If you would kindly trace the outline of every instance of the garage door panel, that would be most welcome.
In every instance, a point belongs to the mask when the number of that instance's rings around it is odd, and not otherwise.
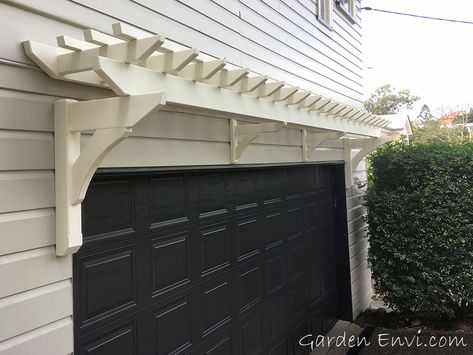
[[[238,312],[241,314],[249,310],[262,301],[263,297],[264,284],[263,283],[263,269],[261,264],[250,264],[240,268],[236,274],[237,278],[237,283],[236,281],[237,288],[236,292],[238,296]]]
[[[267,329],[267,335],[268,341],[272,344],[279,342],[281,338],[285,335],[287,328],[287,299],[286,294],[283,290],[269,297],[267,303],[268,305],[266,311]]]
[[[293,324],[297,321],[305,317],[306,311],[308,307],[309,294],[309,290],[308,286],[305,281],[304,276],[301,276],[298,281],[293,283],[289,290],[289,305],[290,323]]]
[[[330,167],[324,166],[319,166],[318,168],[317,181],[317,186],[320,190],[321,189],[331,190],[334,184],[333,173]]]
[[[306,268],[305,253],[305,246],[302,242],[294,246],[290,247],[288,258],[289,264],[289,277],[290,283],[302,277],[304,273]]]
[[[317,322],[324,332],[338,312],[337,267],[334,238],[333,183],[331,176],[322,176],[318,166],[305,165],[288,167],[197,170],[96,176],[84,204],[84,223],[85,245],[74,257],[75,351],[79,353],[104,353],[175,354],[291,354],[296,352],[295,339],[302,329],[311,330]]]
[[[285,196],[286,173],[284,169],[280,168],[278,169],[267,169],[262,172],[263,176],[264,184],[264,196],[263,203],[266,205],[272,205],[284,202],[282,196]]]
[[[168,354],[172,352],[182,352],[187,349],[192,345],[192,309],[190,297],[186,297],[173,302],[163,307],[158,309],[153,312],[154,324],[154,331],[156,338],[156,346],[158,354]]]
[[[294,327],[294,330],[291,335],[290,344],[290,349],[288,353],[288,354],[299,355],[308,355],[310,351],[307,347],[303,347],[299,345],[299,339],[310,333],[309,330],[310,328],[308,322],[304,320],[298,324]]]
[[[203,219],[211,217],[220,217],[228,213],[229,206],[226,176],[223,172],[217,174],[203,174],[198,177],[199,209],[199,218]]]
[[[231,263],[230,240],[230,227],[229,222],[222,222],[224,223],[219,223],[202,226],[200,229],[201,253],[201,271],[202,277],[206,277],[210,275],[223,272],[224,269],[228,269]]]
[[[304,213],[303,209],[299,206],[296,206],[287,208],[285,217],[286,221],[286,234],[288,241],[302,236],[304,231],[303,228],[304,217]]]
[[[244,322],[241,327],[241,348],[242,354],[254,354],[254,355],[263,353],[263,327],[261,314],[254,317]]]
[[[315,305],[321,299],[322,293],[322,279],[321,281],[322,268],[320,263],[315,263],[308,269],[309,289],[309,294],[310,298],[309,299],[311,306]]]
[[[119,179],[121,180],[103,181],[95,181],[90,184],[87,195],[87,203],[83,212],[83,217],[85,221],[83,233],[84,235],[84,241],[88,241],[105,236],[109,239],[113,239],[114,235],[130,234],[134,233],[135,224],[134,217],[134,194],[135,192],[134,185],[130,179]],[[109,207],[114,205],[114,209]]]
[[[284,243],[284,219],[283,212],[279,209],[272,209],[264,214],[264,224],[265,246],[266,249],[270,249],[278,246]]]
[[[202,336],[206,337],[210,334],[217,333],[227,326],[233,318],[232,305],[234,302],[232,292],[232,286],[230,280],[226,278],[213,281],[207,284],[205,288],[202,291],[202,300],[199,302],[203,305],[201,309],[202,313],[201,317],[203,324],[203,329]]]
[[[260,200],[260,186],[258,176],[255,171],[243,171],[230,175],[230,190],[232,193],[232,198],[236,210],[240,211],[252,209],[256,209]]]
[[[77,353],[81,355],[107,355],[111,354],[124,355],[133,355],[138,354],[137,343],[137,331],[136,322],[132,322],[126,325],[105,333],[104,335],[85,344]]]
[[[191,282],[191,256],[190,233],[184,230],[183,232],[169,235],[158,239],[151,240],[151,259],[152,281],[152,287],[153,297],[160,295],[166,292],[171,292],[176,291],[180,288],[187,285]]]
[[[213,355],[228,355],[235,354],[237,353],[233,351],[234,346],[232,342],[232,338],[231,335],[225,335],[224,337],[219,339],[215,342],[208,346],[201,352],[195,352],[196,355],[198,354]]]
[[[305,224],[306,230],[309,230],[317,226],[317,214],[318,206],[317,202],[307,202],[305,206]]]
[[[256,215],[250,214],[252,215],[243,216],[236,219],[233,235],[234,243],[234,249],[236,253],[236,260],[239,262],[244,262],[258,257],[261,253],[262,246],[261,237],[261,219]]]
[[[298,167],[291,167],[286,169],[286,192],[288,199],[292,199],[296,198],[301,197],[304,190],[304,186],[303,182],[306,180],[303,177],[303,170]]]
[[[269,353],[271,355],[287,355],[288,353],[287,345],[287,341],[285,338],[284,340],[278,343],[272,347]]]
[[[304,191],[307,196],[316,194],[317,186],[317,175],[318,167],[316,166],[310,165],[312,166],[306,166],[302,168],[303,180],[302,180],[304,188]]]
[[[191,202],[189,199],[188,182],[185,176],[180,175],[178,176],[167,176],[159,178],[152,178],[150,182],[151,186],[151,223],[153,227],[172,227],[184,224],[190,222],[189,210]]]
[[[127,246],[118,248],[95,254],[87,258],[81,259],[78,266],[80,269],[81,297],[82,300],[80,310],[81,327],[85,327],[94,322],[100,321],[119,312],[123,312],[137,306],[138,302],[137,290],[136,259],[136,245],[129,245]]]
[[[267,257],[265,270],[266,274],[266,294],[270,295],[280,290],[285,286],[286,282],[285,278],[286,276],[286,268],[285,255],[281,247],[280,250],[274,253]]]

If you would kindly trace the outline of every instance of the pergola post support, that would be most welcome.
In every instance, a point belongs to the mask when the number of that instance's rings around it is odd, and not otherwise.
[[[165,95],[161,93],[78,102],[74,100],[60,100],[56,102],[54,107],[55,139],[55,182],[56,216],[56,254],[61,256],[71,254],[77,251],[82,244],[81,221],[81,205],[93,175],[99,165],[105,157],[114,147],[131,133],[133,127],[144,117],[155,108],[165,104]],[[92,136],[81,151],[80,137],[82,132],[93,132]]]

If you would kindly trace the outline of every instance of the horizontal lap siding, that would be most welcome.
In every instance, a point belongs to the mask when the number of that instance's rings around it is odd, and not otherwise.
[[[347,190],[347,210],[348,232],[351,278],[353,317],[355,318],[362,312],[368,308],[371,302],[371,297],[373,293],[371,282],[371,273],[368,266],[367,257],[369,244],[365,236],[366,223],[364,218],[366,214],[365,208],[361,205],[363,192],[358,190],[355,186]],[[366,174],[364,170],[365,164],[363,160],[356,170],[355,175]]]
[[[55,257],[53,102],[62,98],[85,100],[114,96],[111,91],[50,79],[25,56],[21,42],[28,39],[56,45],[56,36],[63,34],[81,39],[83,29],[90,27],[110,34],[112,22],[123,21],[153,33],[160,33],[184,45],[197,47],[206,53],[218,57],[226,57],[231,63],[249,67],[255,71],[360,107],[362,98],[361,75],[362,71],[359,30],[351,28],[344,18],[336,15],[334,19],[335,31],[329,33],[317,21],[309,0],[304,1],[304,7],[295,0],[280,1],[277,9],[274,1],[161,1],[158,8],[145,0],[108,2],[53,0],[41,2],[34,0],[18,0],[14,6],[0,2],[0,18],[9,35],[0,44],[0,149],[3,153],[0,158],[0,309],[4,326],[0,326],[0,354],[66,354],[72,352],[71,257]],[[229,163],[229,121],[204,116],[164,111],[158,119],[144,121],[134,129],[132,137],[118,145],[102,166],[143,166]],[[302,159],[300,130],[285,128],[279,132],[262,134],[242,153],[241,163],[281,162],[298,162]],[[366,273],[360,271],[365,244],[355,242],[349,246],[357,265],[352,271],[357,309],[362,308],[365,294],[361,286],[366,286]],[[326,143],[311,154],[310,161],[343,160],[343,152],[340,144]],[[364,222],[350,221],[349,228],[361,229]],[[352,212],[354,216],[361,211],[355,208]]]
[[[112,3],[89,0],[54,0],[46,2],[37,2],[30,0],[17,1],[38,11],[44,11],[61,18],[65,23],[54,33],[57,26],[52,20],[47,29],[20,39],[34,39],[53,44],[56,36],[61,33],[81,38],[80,28],[93,28],[109,33],[113,22],[123,21],[152,33],[160,33],[177,42],[187,46],[196,47],[215,57],[227,58],[230,63],[249,67],[254,71],[305,89],[314,91],[349,104],[361,107],[363,98],[362,75],[361,37],[358,24],[351,24],[335,9],[333,31],[328,31],[316,18],[316,4],[303,6],[298,0],[258,1],[218,1],[162,0],[158,3],[151,0],[117,0]],[[9,44],[0,44],[0,58],[10,58],[22,62],[30,62],[19,49]],[[34,18],[27,21],[33,26],[36,22]],[[23,29],[20,34],[29,30]]]
[[[0,70],[0,112],[0,149],[2,153],[0,157],[0,308],[1,319],[0,326],[0,354],[66,354],[72,352],[72,287],[71,280],[72,272],[71,257],[57,257],[55,253],[54,172],[53,103],[58,97],[49,96],[9,90],[12,86],[28,88],[40,72],[25,68],[1,65]],[[7,79],[14,69],[25,75],[12,82]],[[51,91],[45,86],[45,90]]]

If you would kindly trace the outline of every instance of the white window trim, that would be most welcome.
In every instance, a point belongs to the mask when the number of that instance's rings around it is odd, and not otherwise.
[[[356,7],[355,0],[348,0],[348,9],[338,0],[335,1],[335,2],[339,11],[349,20],[353,23],[357,22],[356,21]]]
[[[317,3],[317,17],[319,21],[320,22],[329,29],[333,30],[332,26],[333,8],[333,0],[318,0]],[[322,6],[320,5],[323,4]]]

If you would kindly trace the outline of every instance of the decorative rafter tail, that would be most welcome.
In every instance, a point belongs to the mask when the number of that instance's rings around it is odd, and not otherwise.
[[[176,74],[188,80],[201,81],[209,79],[215,75],[224,68],[227,63],[227,59],[220,59],[204,62],[192,63],[188,65]]]

